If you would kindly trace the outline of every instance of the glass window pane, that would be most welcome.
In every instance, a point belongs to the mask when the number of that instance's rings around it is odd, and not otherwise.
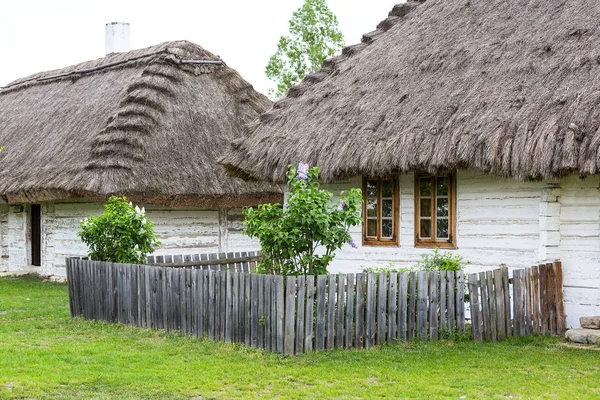
[[[370,217],[377,217],[377,200],[375,199],[368,199],[367,202],[367,216]]]
[[[420,184],[419,182],[420,190],[420,195],[423,196],[428,197],[426,196],[431,196],[431,187],[432,189],[431,179],[427,178],[429,179],[420,179]]]
[[[437,238],[440,239],[446,239],[449,237],[448,232],[448,219],[438,219],[437,222]]]
[[[392,200],[382,200],[382,217],[392,217],[392,212],[393,204]]]
[[[440,217],[447,217],[448,215],[448,199],[446,198],[438,198],[437,201],[437,216]]]
[[[377,220],[375,219],[368,219],[367,222],[367,236],[370,237],[377,237]]]
[[[377,181],[367,181],[366,192],[368,193],[366,193],[368,197],[376,197],[377,195]]]
[[[429,219],[421,219],[420,222],[420,237],[423,238],[430,238],[431,236],[431,220]]]
[[[431,208],[432,200],[430,199],[421,199],[420,202],[420,216],[423,217],[430,217],[431,215]]]
[[[393,182],[390,180],[384,180],[386,181],[382,181],[382,197],[392,197],[393,195]]]
[[[382,232],[381,236],[387,238],[392,238],[392,220],[382,220]]]
[[[449,185],[449,178],[447,177],[438,177],[436,181],[437,181],[436,190],[436,194],[439,196],[447,196],[449,191],[448,189]]]

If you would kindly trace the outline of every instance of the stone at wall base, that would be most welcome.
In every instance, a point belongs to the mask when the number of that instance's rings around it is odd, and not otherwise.
[[[591,329],[600,329],[600,316],[586,316],[584,317],[580,317],[580,324],[582,328]]]
[[[571,341],[578,343],[587,344],[596,344],[596,345],[600,344],[600,330],[595,329],[575,328],[576,329],[571,329],[566,332],[565,337]]]

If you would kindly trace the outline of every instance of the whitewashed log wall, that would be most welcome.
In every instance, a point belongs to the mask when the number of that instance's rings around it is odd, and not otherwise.
[[[102,214],[103,208],[102,203],[76,202],[46,203],[41,206],[42,224],[42,267],[34,267],[29,264],[31,259],[27,218],[29,214],[27,206],[0,206],[0,272],[9,271],[31,271],[44,276],[65,277],[64,262],[66,257],[87,255],[87,247],[82,243],[77,235],[80,222],[85,217]],[[192,254],[216,252],[245,251],[258,250],[258,243],[242,235],[241,221],[243,220],[240,209],[224,210],[208,210],[195,208],[171,209],[146,205],[147,216],[155,223],[155,227],[162,245],[154,254]]]
[[[451,251],[459,254],[472,263],[467,270],[473,272],[504,264],[514,268],[528,267],[542,261],[552,261],[559,258],[563,261],[565,300],[568,326],[578,326],[579,315],[600,315],[600,205],[599,176],[582,180],[572,175],[556,182],[521,182],[467,171],[458,173],[457,184],[457,249]],[[432,251],[414,247],[414,174],[404,174],[399,177],[400,187],[400,247],[362,246],[362,227],[355,227],[351,233],[359,248],[354,249],[347,245],[338,253],[331,268],[332,272],[359,272],[361,267],[386,266],[389,262],[395,267],[413,266],[422,253]],[[356,177],[343,182],[322,186],[334,192],[336,202],[341,192],[354,187],[362,188],[362,178]]]

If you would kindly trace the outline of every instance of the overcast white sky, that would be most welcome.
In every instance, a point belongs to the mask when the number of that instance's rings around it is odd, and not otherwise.
[[[266,94],[273,85],[264,75],[264,68],[270,56],[275,52],[278,38],[287,32],[289,20],[293,12],[302,4],[302,0],[143,0],[0,0],[0,87],[16,79],[41,71],[59,68],[104,56],[104,25],[108,22],[129,22],[131,26],[131,49],[147,47],[164,41],[185,39],[196,43],[219,56],[230,66],[234,68],[258,90]],[[347,44],[358,43],[363,33],[373,30],[399,0],[328,0],[329,6],[337,16]]]

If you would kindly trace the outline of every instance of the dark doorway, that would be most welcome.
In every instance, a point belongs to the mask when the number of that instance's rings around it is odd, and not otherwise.
[[[32,204],[31,207],[31,261],[32,265],[37,266],[41,266],[41,210],[39,204]]]

